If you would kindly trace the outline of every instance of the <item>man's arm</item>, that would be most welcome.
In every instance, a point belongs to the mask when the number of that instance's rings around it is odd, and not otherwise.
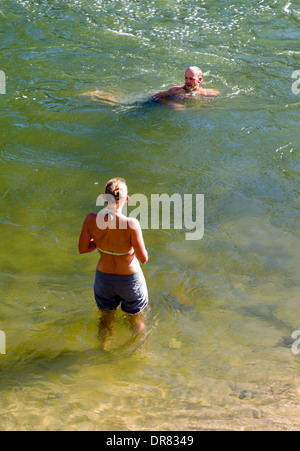
[[[220,92],[214,89],[204,89],[203,95],[206,96],[211,97],[212,95],[212,97],[216,96],[220,94]]]
[[[162,91],[152,96],[152,99],[156,101],[159,101],[163,99],[164,98],[169,97],[173,95],[179,90],[183,88],[183,86],[173,87],[166,91]]]
[[[155,101],[159,102],[166,97],[170,96],[169,95],[169,91],[164,91],[160,92],[152,96],[151,98]]]
[[[92,92],[88,92],[78,95],[81,97],[85,97],[83,96],[90,97],[92,100],[100,102],[104,104],[112,105],[116,105],[119,103],[116,98],[110,95],[107,95],[101,91],[97,90]]]
[[[181,89],[183,89],[183,86],[174,87],[169,89],[170,90],[160,92],[152,96],[152,99],[157,102],[166,105],[170,106],[175,109],[183,109],[185,108],[183,104],[177,103],[174,99],[174,95]]]

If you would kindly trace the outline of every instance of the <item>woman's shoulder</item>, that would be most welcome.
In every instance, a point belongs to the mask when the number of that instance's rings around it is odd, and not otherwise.
[[[85,219],[86,222],[91,223],[95,222],[97,215],[97,213],[91,212],[89,213],[88,213]]]
[[[129,225],[130,229],[135,230],[139,230],[141,229],[139,221],[136,218],[132,217],[128,217],[127,219],[128,223],[128,227]]]
[[[86,227],[90,230],[96,223],[97,214],[92,212],[88,214],[87,215],[84,221],[84,227]]]

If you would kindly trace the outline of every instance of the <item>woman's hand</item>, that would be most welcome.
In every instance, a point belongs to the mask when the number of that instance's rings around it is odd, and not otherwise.
[[[89,245],[89,252],[92,252],[96,250],[97,248],[95,241],[92,239],[91,238]]]

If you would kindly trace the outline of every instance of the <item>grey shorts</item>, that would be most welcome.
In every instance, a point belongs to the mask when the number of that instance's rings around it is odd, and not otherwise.
[[[120,275],[103,273],[96,269],[96,273],[94,287],[94,293],[96,302],[99,308],[100,309],[114,311],[121,303],[121,309],[125,312],[133,314],[139,313],[148,305],[148,293],[145,279],[142,270],[136,273],[128,275]]]

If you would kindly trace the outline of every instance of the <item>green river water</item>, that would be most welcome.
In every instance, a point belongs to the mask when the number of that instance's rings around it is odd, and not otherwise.
[[[300,9],[294,0],[154,0],[146,1],[78,0],[0,0],[1,70],[5,74],[6,92],[0,95],[1,127],[1,207],[0,328],[6,335],[6,353],[0,354],[0,430],[174,430],[295,430],[300,428],[300,361],[293,349],[293,332],[300,329],[299,284],[299,192],[299,147]],[[146,313],[146,332],[143,339],[133,344],[122,312],[118,313],[114,331],[106,350],[101,350],[97,336],[99,314],[92,295],[97,254],[78,255],[77,244],[83,220],[89,211],[97,211],[96,200],[109,177],[125,177],[131,194],[140,193],[149,198],[155,193],[204,194],[205,222],[203,239],[185,240],[185,229],[144,229],[144,237],[150,260],[143,268],[149,291],[149,308]],[[204,73],[203,86],[217,89],[222,93],[215,100],[178,110],[146,101],[152,93],[183,83],[186,66],[199,65]],[[117,97],[119,103],[109,106],[79,95],[97,89]]]

